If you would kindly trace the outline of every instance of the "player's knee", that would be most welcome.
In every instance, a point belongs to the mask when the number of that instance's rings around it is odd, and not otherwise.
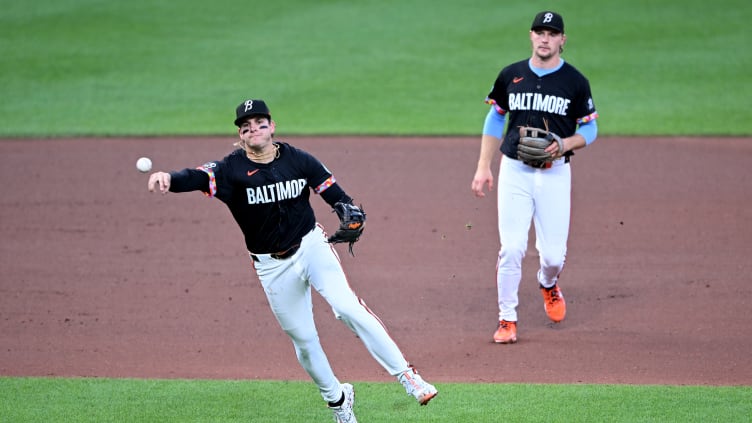
[[[564,265],[564,257],[562,254],[552,255],[547,255],[541,254],[540,260],[541,266],[545,273],[551,273],[547,270],[550,270],[557,274],[560,272]]]
[[[499,254],[499,263],[500,267],[509,266],[514,266],[518,267],[521,266],[522,261],[525,256],[527,248],[527,244],[516,244],[508,243],[501,246]]]
[[[360,306],[356,307],[345,306],[343,307],[333,308],[332,310],[336,319],[341,321],[350,327],[352,321],[357,319],[357,315],[361,310]]]
[[[294,339],[293,342],[295,348],[296,354],[300,359],[306,359],[310,357],[313,351],[319,350],[321,347],[319,338],[317,334],[313,334],[315,335],[308,337],[305,339]]]
[[[309,345],[314,345],[319,343],[319,336],[317,331],[315,327],[303,329],[302,327],[294,330],[285,330],[286,333],[290,338],[297,348],[305,349]]]
[[[333,310],[335,317],[346,325],[353,333],[358,334],[358,329],[368,325],[368,321],[374,317],[368,310],[368,309],[359,303],[353,303],[340,308],[334,309]]]

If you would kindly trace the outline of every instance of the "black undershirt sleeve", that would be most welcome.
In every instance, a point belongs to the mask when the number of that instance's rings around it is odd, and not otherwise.
[[[325,190],[320,193],[320,195],[324,200],[328,204],[333,207],[337,202],[352,203],[352,198],[347,195],[336,182],[329,187]]]
[[[170,188],[169,191],[178,193],[179,192],[186,192],[199,190],[205,192],[209,192],[209,175],[201,170],[187,168],[180,171],[170,172],[171,178]]]

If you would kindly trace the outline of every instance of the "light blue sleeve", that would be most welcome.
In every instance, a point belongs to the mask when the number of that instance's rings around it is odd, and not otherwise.
[[[490,135],[495,137],[499,139],[503,139],[503,134],[505,123],[505,115],[499,114],[493,106],[491,106],[485,120],[483,130],[483,135]]]
[[[596,120],[591,120],[591,121],[579,125],[578,130],[577,128],[576,133],[582,135],[585,139],[587,145],[591,144],[596,139],[598,130]]]

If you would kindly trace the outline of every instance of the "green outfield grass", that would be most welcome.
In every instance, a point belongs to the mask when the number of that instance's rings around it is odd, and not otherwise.
[[[38,0],[31,2],[0,0],[0,136],[219,134],[233,134],[233,107],[249,96],[268,100],[283,134],[401,134],[474,135],[480,132],[487,107],[482,102],[501,66],[529,56],[527,33],[533,15],[552,3],[537,1],[510,3],[494,1],[411,0],[309,1],[249,2],[245,0],[188,0],[180,2],[137,0],[106,2],[98,0]],[[749,99],[752,94],[752,52],[749,48],[752,3],[746,0],[721,0],[711,3],[704,0],[605,0],[585,5],[579,0],[563,0],[553,3],[566,20],[568,43],[563,56],[590,77],[602,135],[752,135]]]
[[[356,411],[359,421],[391,423],[397,421],[436,422],[669,422],[748,422],[752,411],[752,387],[736,387],[584,385],[438,384],[441,394],[426,407],[420,407],[396,382],[391,384],[375,383],[356,383]],[[281,422],[285,423],[327,421],[332,417],[311,382],[255,381],[151,380],[0,378],[0,420],[11,422],[127,422],[131,423],[148,422]]]

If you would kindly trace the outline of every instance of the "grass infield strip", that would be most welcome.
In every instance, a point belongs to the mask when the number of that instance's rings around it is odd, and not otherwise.
[[[365,422],[394,422],[397,415],[401,421],[432,422],[542,422],[748,422],[752,411],[752,387],[744,387],[512,384],[437,384],[441,394],[425,407],[421,407],[396,383],[354,382],[356,393],[356,410],[358,418]],[[0,378],[0,422],[181,422],[300,422],[329,421],[330,413],[311,382],[285,381],[138,380],[134,379],[71,378]]]

